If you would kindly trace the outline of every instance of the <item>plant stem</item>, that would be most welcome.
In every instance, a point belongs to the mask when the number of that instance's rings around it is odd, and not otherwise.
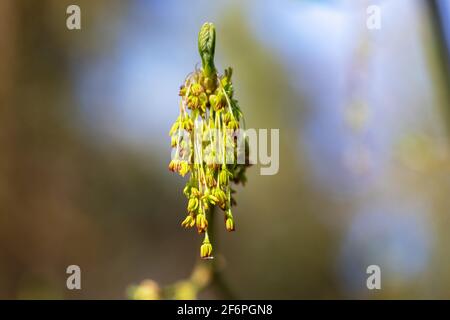
[[[212,260],[201,261],[200,264],[206,263],[209,266],[211,275],[211,281],[209,285],[214,288],[217,293],[224,299],[232,300],[236,299],[226,280],[223,276],[223,257],[217,254],[218,250],[218,241],[216,237],[215,226],[216,217],[217,212],[216,207],[213,207],[210,212],[208,228],[208,233],[210,240],[214,245],[213,249],[215,253],[216,258]]]

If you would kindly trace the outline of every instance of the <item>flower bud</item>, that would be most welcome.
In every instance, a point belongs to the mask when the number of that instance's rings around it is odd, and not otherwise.
[[[213,24],[208,22],[203,24],[200,30],[198,38],[198,45],[199,53],[201,57],[202,61],[202,67],[203,75],[207,77],[212,77],[212,76],[216,77],[216,70],[214,64],[215,42],[215,28]]]
[[[180,85],[179,96],[183,96],[182,97],[186,95],[186,88],[183,84],[181,87]]]
[[[178,143],[178,140],[176,136],[172,136],[171,139],[171,147],[175,147]]]
[[[196,217],[196,225],[199,233],[202,233],[206,231],[208,224],[207,220],[205,216],[205,214],[198,214]]]
[[[213,194],[218,200],[217,204],[223,209],[224,209],[226,204],[227,198],[223,190],[219,188],[215,188],[217,189],[214,189]]]
[[[215,106],[217,102],[217,96],[213,94],[212,93],[209,97],[209,102],[211,107],[215,108]]]
[[[186,228],[191,227],[193,227],[195,224],[195,220],[192,215],[188,215],[183,221],[181,224],[182,226]]]
[[[209,241],[210,240],[205,240],[201,246],[200,251],[200,255],[202,259],[212,259],[212,246]]]
[[[206,180],[208,187],[212,188],[213,187],[216,185],[216,181],[213,176],[212,174],[207,174],[206,176]]]
[[[209,77],[205,77],[207,78],[204,78],[203,83],[204,88],[206,88],[206,92],[209,93],[213,92],[215,89],[215,81],[211,78]]]
[[[191,119],[187,116],[186,116],[183,122],[183,128],[187,131],[191,132],[194,126],[194,124],[192,120],[193,119]]]
[[[220,92],[219,92],[216,97],[214,105],[212,105],[212,106],[215,111],[219,111],[223,109],[226,105],[227,102],[225,96]]]
[[[219,175],[219,178],[222,185],[227,185],[230,177],[233,175],[225,168],[226,169],[222,169]]]
[[[219,199],[213,195],[209,195],[208,198],[209,202],[213,205],[215,205],[218,201],[219,203]]]
[[[203,94],[204,90],[202,86],[198,83],[194,83],[191,87],[190,91],[191,91],[194,96],[199,96],[202,92]]]
[[[191,192],[191,188],[189,184],[185,186],[183,190],[183,194],[189,198],[189,196]]]
[[[191,189],[191,193],[193,197],[198,197],[200,196],[200,192],[199,191],[196,187],[192,187]]]
[[[192,197],[191,197],[188,202],[188,211],[190,212],[194,212],[197,208],[199,203],[198,198]]]
[[[229,231],[230,232],[235,230],[234,221],[232,217],[228,217],[227,219],[226,217],[226,221],[225,223],[227,231]]]
[[[170,171],[175,172],[177,172],[179,167],[179,164],[178,160],[171,160],[168,167]]]
[[[188,163],[185,161],[181,161],[179,166],[180,166],[179,170],[179,174],[184,177],[185,176],[188,171],[189,173],[190,168]]]
[[[178,130],[180,122],[179,119],[179,117],[174,123],[171,128],[169,132],[169,135],[172,136],[173,136],[176,131]]]
[[[225,213],[225,224],[227,231],[229,231],[230,232],[235,230],[234,220],[231,211],[231,209],[227,209]]]
[[[187,103],[190,108],[193,109],[197,109],[199,106],[200,101],[198,97],[196,96],[189,96],[188,101]]]

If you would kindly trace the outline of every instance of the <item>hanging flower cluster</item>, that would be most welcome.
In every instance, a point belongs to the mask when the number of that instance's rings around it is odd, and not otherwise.
[[[202,27],[199,34],[199,52],[202,59],[202,69],[189,74],[180,89],[180,113],[170,131],[171,145],[174,150],[168,170],[179,173],[182,177],[189,175],[189,179],[183,191],[188,200],[187,215],[181,224],[186,228],[195,227],[199,233],[204,234],[204,240],[200,250],[200,256],[205,259],[212,258],[212,247],[208,232],[208,224],[216,206],[220,207],[224,214],[225,227],[229,231],[236,230],[231,208],[236,203],[232,196],[234,191],[231,187],[231,183],[246,183],[245,170],[248,165],[248,146],[243,132],[239,130],[242,118],[242,114],[237,102],[233,97],[232,74],[232,68],[227,68],[222,76],[218,74],[214,65],[215,35],[215,29],[212,23],[205,23]]]

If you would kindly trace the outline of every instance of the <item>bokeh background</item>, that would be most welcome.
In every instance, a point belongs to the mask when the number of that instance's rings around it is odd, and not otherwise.
[[[220,70],[233,65],[236,96],[245,115],[247,128],[280,128],[280,171],[274,176],[260,176],[258,164],[248,170],[248,185],[238,188],[236,215],[237,231],[229,234],[218,224],[216,235],[223,267],[222,277],[236,298],[294,299],[315,298],[450,298],[450,87],[449,74],[450,0],[325,1],[289,0],[210,1],[2,0],[0,4],[0,298],[103,299],[127,299],[127,287],[149,278],[164,286],[188,277],[198,260],[199,235],[179,227],[187,206],[182,191],[185,180],[167,171],[170,154],[168,131],[178,112],[178,87],[200,61],[197,51],[197,32],[204,21],[214,22],[217,30],[216,64]],[[374,263],[382,267],[382,290],[369,291],[366,287],[366,267]],[[82,271],[82,291],[66,290],[66,266],[78,264]],[[66,7],[74,3],[81,7],[82,30],[70,31],[66,28]],[[381,7],[381,30],[366,29],[366,7],[373,4]],[[222,298],[220,290],[202,290],[199,298]]]

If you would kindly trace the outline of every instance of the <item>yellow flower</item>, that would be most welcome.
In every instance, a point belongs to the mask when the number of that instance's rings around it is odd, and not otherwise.
[[[157,300],[161,298],[160,289],[160,288],[156,282],[152,280],[144,280],[140,285],[132,289],[131,295],[130,295],[132,299],[137,300]]]
[[[171,160],[168,167],[170,171],[175,172],[177,172],[179,169],[179,161],[177,160]]]
[[[180,119],[179,116],[172,126],[169,132],[170,137],[171,136],[175,134],[174,133],[178,130],[180,123]]]
[[[214,188],[213,194],[218,200],[217,204],[218,204],[220,208],[224,209],[226,207],[227,197],[222,189],[218,188],[216,188],[215,190]],[[221,183],[222,185],[222,180]]]
[[[226,221],[226,227],[227,231],[229,231],[230,232],[235,230],[234,222],[233,218],[227,218]]]
[[[193,227],[195,224],[195,220],[192,215],[188,215],[183,221],[181,224],[182,226],[186,228],[191,227]]]
[[[228,169],[224,168],[225,169],[222,169],[219,175],[219,178],[222,185],[228,185],[229,179],[230,177],[231,179],[233,175],[232,174]]]
[[[183,84],[180,88],[179,92],[179,96],[185,96],[186,92],[186,88]]]
[[[202,233],[206,231],[208,224],[205,214],[198,214],[196,217],[196,225],[199,233]]]
[[[187,104],[188,104],[188,105],[191,109],[195,109],[198,108],[200,101],[198,97],[196,96],[189,96]]]
[[[198,83],[194,83],[191,87],[191,91],[194,96],[197,96],[204,92],[204,90],[202,86]]]
[[[189,200],[188,205],[188,211],[190,212],[194,212],[198,207],[199,202],[197,198],[193,197],[192,196]]]
[[[188,163],[185,161],[181,161],[183,162],[180,162],[179,170],[179,174],[184,177],[189,171],[190,168]]]
[[[202,245],[200,249],[200,255],[202,259],[212,259],[212,246],[207,237],[205,237],[205,240]]]
[[[225,224],[227,231],[229,231],[230,232],[235,230],[234,220],[231,211],[231,209],[227,209],[225,213]]]

